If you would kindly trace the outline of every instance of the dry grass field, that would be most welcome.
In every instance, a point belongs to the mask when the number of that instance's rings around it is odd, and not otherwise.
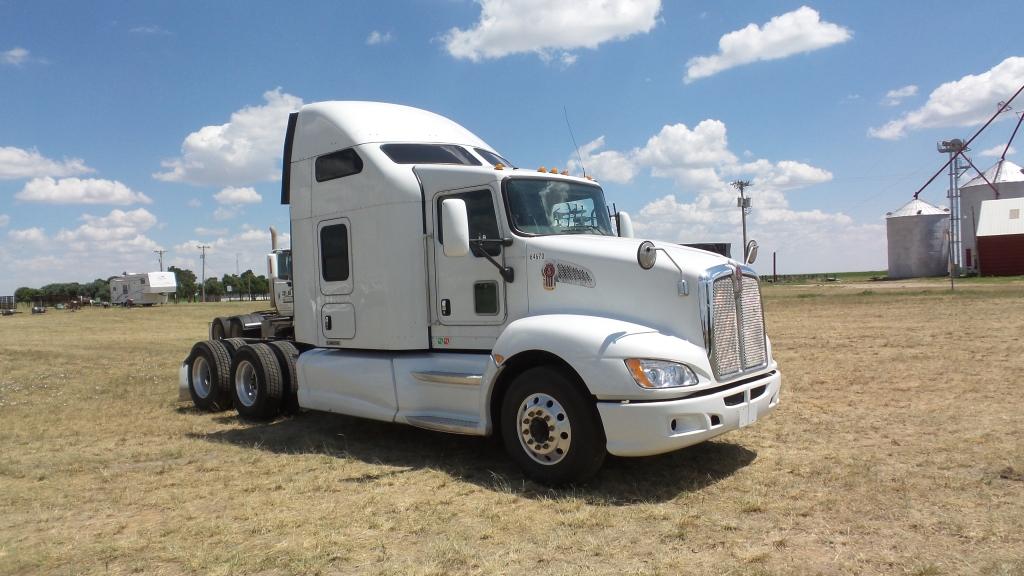
[[[62,311],[0,318],[0,574],[782,574],[1024,575],[1024,283],[961,285],[952,295],[941,282],[765,287],[768,325],[784,377],[783,405],[757,425],[677,453],[642,459],[613,459],[591,485],[555,491],[526,481],[494,442],[310,412],[261,426],[240,422],[233,413],[204,414],[176,400],[177,367],[193,342],[203,337],[209,317],[247,310],[240,304],[168,306],[154,309]]]

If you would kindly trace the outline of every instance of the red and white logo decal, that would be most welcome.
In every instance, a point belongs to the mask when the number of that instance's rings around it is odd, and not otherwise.
[[[543,284],[544,290],[554,290],[556,282],[556,274],[557,270],[553,262],[546,262],[542,269]]]

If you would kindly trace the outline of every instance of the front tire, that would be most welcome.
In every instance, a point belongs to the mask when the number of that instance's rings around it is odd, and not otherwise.
[[[240,416],[246,420],[265,421],[273,419],[280,411],[283,388],[281,371],[276,356],[265,343],[256,343],[240,347],[235,351],[232,363],[231,378],[234,406]]]
[[[606,455],[606,439],[593,401],[578,388],[563,371],[546,366],[527,369],[514,379],[503,399],[500,426],[504,445],[509,455],[532,480],[548,485],[581,484],[590,478],[600,469]]]

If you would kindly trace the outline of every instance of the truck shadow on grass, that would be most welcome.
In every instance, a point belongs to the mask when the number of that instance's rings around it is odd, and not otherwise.
[[[730,476],[756,459],[756,453],[746,447],[726,441],[711,441],[668,454],[641,458],[608,458],[599,474],[586,485],[554,489],[529,481],[506,455],[502,444],[494,439],[437,433],[411,427],[330,414],[305,413],[264,424],[250,424],[243,428],[189,435],[194,438],[284,454],[317,454],[354,459],[370,464],[398,469],[372,470],[360,476],[338,480],[356,483],[369,482],[419,469],[433,469],[484,488],[531,498],[574,497],[599,505],[626,505],[670,500],[681,494],[700,490]],[[224,415],[214,418],[223,423],[237,423],[237,417]]]

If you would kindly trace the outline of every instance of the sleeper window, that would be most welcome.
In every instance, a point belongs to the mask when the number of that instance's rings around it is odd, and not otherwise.
[[[354,149],[345,149],[322,156],[318,157],[315,162],[315,176],[317,182],[322,182],[360,173],[363,167],[363,162]]]
[[[323,280],[329,282],[344,281],[348,280],[350,272],[349,267],[349,246],[346,224],[337,224],[336,225],[326,226],[321,229],[320,238]]]

